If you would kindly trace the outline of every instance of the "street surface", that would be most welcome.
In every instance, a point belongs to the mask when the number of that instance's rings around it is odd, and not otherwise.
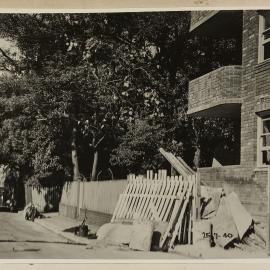
[[[95,247],[91,246],[91,240],[89,240],[90,246],[74,244],[68,244],[66,239],[51,232],[34,222],[26,221],[21,214],[5,212],[0,212],[0,259],[157,259],[179,259],[184,258],[179,255],[171,253],[151,252],[144,252],[132,251],[128,249],[122,249],[118,247],[114,247],[110,246],[106,247]]]

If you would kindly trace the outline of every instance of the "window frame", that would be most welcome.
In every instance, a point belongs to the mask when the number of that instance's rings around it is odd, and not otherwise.
[[[270,151],[270,145],[268,146],[263,146],[263,137],[269,135],[270,135],[270,131],[266,133],[263,132],[263,122],[268,121],[270,120],[270,113],[265,116],[258,116],[257,127],[257,167],[267,168],[270,164],[263,164],[263,151]]]
[[[260,63],[265,61],[270,60],[270,57],[266,59],[264,59],[264,55],[265,55],[264,51],[264,47],[267,43],[268,44],[270,45],[270,37],[266,39],[264,37],[266,33],[270,34],[270,28],[269,26],[266,30],[264,27],[265,27],[265,16],[270,16],[270,9],[268,12],[263,14],[264,13],[259,14],[259,45],[258,58],[258,62]]]

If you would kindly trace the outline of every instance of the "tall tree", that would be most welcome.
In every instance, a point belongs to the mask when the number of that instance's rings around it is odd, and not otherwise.
[[[110,154],[115,147],[120,146],[113,153],[121,153],[125,146],[129,149],[132,144],[142,145],[137,139],[131,140],[132,129],[144,130],[143,126],[148,125],[147,134],[152,130],[159,134],[166,130],[166,136],[158,136],[160,143],[168,149],[174,150],[185,156],[191,164],[194,152],[193,145],[204,143],[208,131],[198,124],[200,132],[195,133],[201,138],[195,138],[192,123],[186,114],[187,104],[187,88],[189,79],[197,75],[206,62],[203,49],[199,47],[200,41],[189,38],[189,13],[185,12],[149,13],[94,14],[0,14],[0,36],[14,43],[18,53],[17,57],[5,48],[1,48],[1,66],[11,71],[17,79],[27,81],[27,94],[30,98],[26,108],[30,108],[31,113],[29,135],[21,136],[20,141],[25,138],[29,155],[27,166],[34,178],[72,177],[76,179],[84,176],[95,181],[100,165],[99,161],[105,152]],[[217,135],[220,131],[219,126],[209,124],[210,133]],[[215,56],[211,61],[214,67],[223,61]],[[214,51],[219,53],[227,43],[221,43]],[[17,117],[12,120],[17,123],[20,118],[18,111]],[[22,102],[26,94],[19,94]],[[115,165],[117,159],[112,158],[111,163]],[[212,56],[208,53],[206,59]],[[117,166],[122,166],[120,160]],[[5,117],[0,121],[5,122]],[[13,152],[19,151],[13,148]]]

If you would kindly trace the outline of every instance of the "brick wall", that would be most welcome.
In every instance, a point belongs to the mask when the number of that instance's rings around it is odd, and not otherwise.
[[[242,57],[242,66],[243,70],[242,81],[242,94],[243,102],[241,110],[241,165],[245,167],[250,167],[254,168],[256,165],[257,126],[256,116],[255,113],[256,85],[255,68],[257,64],[258,58],[258,40],[259,18],[257,11],[253,10],[243,11],[243,34]]]
[[[256,75],[256,95],[259,96],[267,94],[270,95],[270,59],[256,65],[255,71]]]
[[[215,187],[223,187],[227,195],[228,194],[233,191],[237,194],[240,200],[244,206],[248,211],[255,219],[260,221],[265,222],[266,218],[267,206],[267,196],[266,192],[267,188],[267,171],[254,171],[253,168],[246,168],[239,165],[233,165],[235,166],[230,166],[214,168],[201,168],[199,169],[201,180],[204,184],[209,185]]]
[[[229,103],[233,102],[233,98],[240,98],[241,94],[241,84],[242,66],[233,65],[235,66],[227,66],[219,68],[189,82],[189,89],[188,108],[190,113],[194,110],[198,111],[211,107],[218,105],[218,103],[222,104]]]
[[[262,221],[265,221],[267,206],[267,171],[256,169],[257,151],[257,117],[255,112],[261,109],[270,109],[269,101],[270,99],[270,59],[262,63],[258,64],[259,21],[259,16],[256,10],[245,10],[243,14],[242,55],[242,78],[241,95],[242,99],[241,116],[241,165],[237,166],[230,166],[215,168],[203,168],[199,169],[202,181],[207,185],[223,187],[227,193],[235,191],[246,208],[253,216]]]
[[[270,59],[267,60],[257,65],[255,70],[256,74],[256,96],[257,94],[256,102],[256,106],[255,110],[256,112],[260,112],[268,110],[270,111],[270,75],[269,77],[270,71]]]
[[[266,93],[263,95],[257,96],[256,99],[256,105],[255,112],[257,113],[265,111],[270,111],[270,94],[268,89],[268,93]]]

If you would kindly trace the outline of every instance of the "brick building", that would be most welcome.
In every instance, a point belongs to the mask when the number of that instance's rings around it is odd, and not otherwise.
[[[232,59],[229,65],[221,67],[189,82],[189,95],[188,114],[206,117],[227,117],[238,119],[240,123],[239,130],[241,145],[239,150],[240,162],[236,164],[204,168],[199,169],[203,181],[213,186],[223,186],[226,191],[234,190],[239,196],[242,202],[253,215],[260,219],[264,219],[266,215],[267,203],[267,167],[270,163],[270,11],[240,10],[236,11],[191,11],[191,20],[190,33],[196,35],[222,36],[226,38],[238,38],[241,54],[237,61]]]

